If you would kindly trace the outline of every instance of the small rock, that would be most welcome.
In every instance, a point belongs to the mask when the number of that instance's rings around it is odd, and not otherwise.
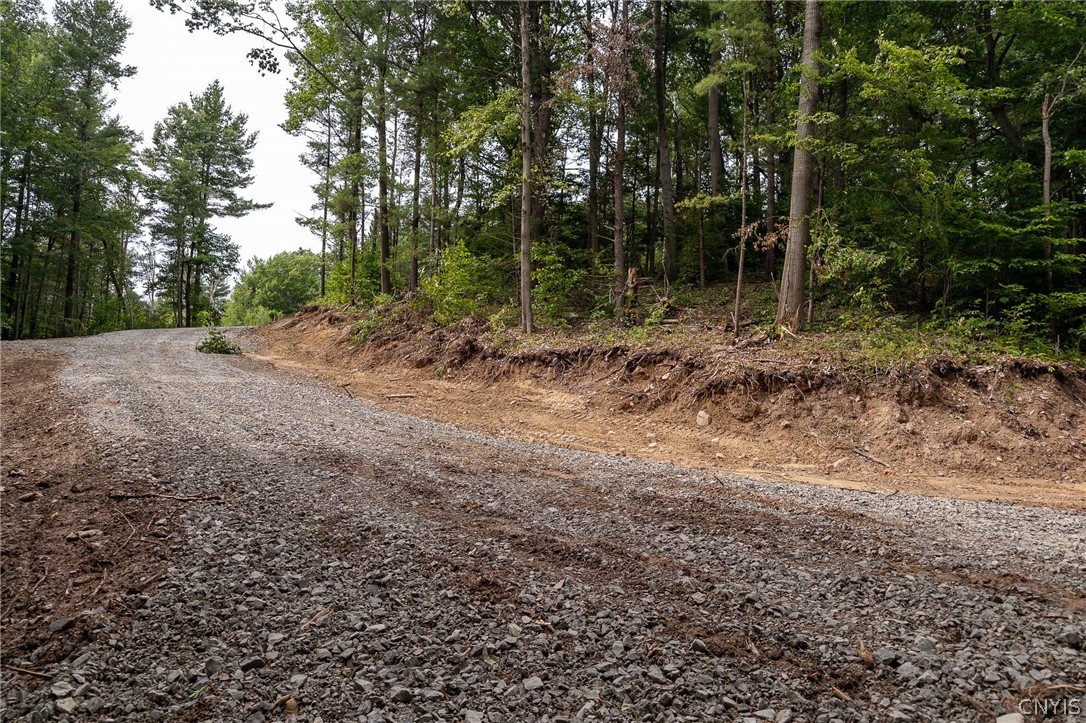
[[[696,419],[696,423],[698,427],[707,427],[711,422],[711,417],[709,413],[704,410],[700,410],[697,414]]]
[[[99,696],[95,696],[83,701],[82,708],[87,712],[93,714],[98,712],[103,708],[104,704],[103,700]]]
[[[757,718],[772,721],[776,719],[776,713],[775,709],[768,708],[757,711],[752,715]]]
[[[19,496],[18,499],[21,502],[29,502],[33,500],[40,495],[36,492],[28,492]]]
[[[69,617],[62,617],[51,623],[48,627],[49,633],[56,633],[61,632],[69,628],[73,622],[73,618]]]
[[[703,593],[698,592],[692,594],[691,598],[693,602],[700,605],[705,603],[707,599]]]
[[[543,687],[543,682],[539,676],[533,676],[523,680],[522,685],[526,691],[531,691]]]
[[[915,647],[918,651],[925,652],[929,652],[935,649],[936,643],[933,639],[922,636],[917,638],[915,645]]]
[[[55,698],[62,698],[68,696],[74,689],[73,685],[65,681],[59,681],[51,685],[50,691]]]
[[[266,661],[261,656],[253,656],[243,661],[239,666],[242,671],[248,671],[264,667],[266,665]]]
[[[1083,641],[1082,635],[1076,629],[1068,627],[1063,630],[1060,634],[1056,636],[1056,641],[1064,645],[1075,648],[1081,646]]]
[[[874,658],[881,664],[888,665],[894,663],[898,658],[898,652],[888,647],[882,647],[875,650],[873,653]]]
[[[996,723],[1024,723],[1025,719],[1024,715],[1016,712],[1000,716],[996,719]]]
[[[694,651],[705,654],[709,654],[710,651],[706,644],[700,638],[695,638],[692,643],[691,646]]]
[[[332,658],[332,653],[328,649],[322,648],[318,648],[315,652],[316,657],[320,660],[326,660]]]
[[[484,714],[481,712],[473,710],[464,710],[464,723],[483,723],[484,719]]]
[[[654,682],[660,684],[664,684],[668,683],[668,679],[664,674],[659,667],[653,666],[648,669],[647,677]]]
[[[896,673],[904,678],[909,679],[916,677],[921,673],[920,669],[911,663],[907,662],[897,668]]]
[[[406,703],[411,701],[414,696],[411,690],[400,686],[394,686],[390,693],[390,700],[395,702]]]
[[[218,656],[209,658],[205,663],[204,668],[205,673],[209,678],[219,674],[223,668],[223,661]]]
[[[56,708],[60,711],[66,714],[71,714],[77,709],[78,705],[74,699],[66,697],[58,700],[55,703]]]

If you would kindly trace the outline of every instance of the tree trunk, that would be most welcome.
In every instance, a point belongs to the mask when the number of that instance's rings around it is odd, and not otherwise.
[[[320,298],[324,299],[328,281],[328,197],[331,192],[332,146],[332,119],[330,111],[325,120],[327,126],[325,140],[325,187],[320,195],[324,209],[324,218],[320,225]]]
[[[423,111],[423,103],[421,93],[418,100],[418,122],[416,128],[414,151],[412,209],[411,234],[411,252],[410,273],[408,283],[409,291],[413,292],[417,291],[419,279],[418,274],[418,232],[420,224],[420,183],[422,146],[421,142],[422,128],[421,120]]]
[[[532,179],[532,161],[531,132],[532,128],[531,67],[530,59],[531,43],[529,28],[529,0],[520,0],[520,24],[522,107],[520,137],[520,149],[522,160],[520,234],[520,289],[521,325],[525,333],[532,334],[531,283],[532,201],[533,184]]]
[[[348,209],[347,229],[348,233],[350,266],[348,295],[350,304],[354,304],[356,300],[356,257],[360,233],[359,224],[361,219],[361,234],[364,241],[365,233],[365,216],[362,198],[364,191],[356,170],[351,175],[351,202]],[[351,121],[351,153],[356,154],[361,154],[362,132],[362,110],[360,106],[355,107]],[[340,261],[343,261],[343,252],[341,246]]]
[[[806,0],[803,42],[802,71],[798,108],[797,135],[793,164],[789,229],[776,323],[796,331],[802,328],[802,314],[805,292],[806,249],[809,239],[809,215],[811,184],[814,162],[805,142],[814,135],[815,128],[811,118],[816,109],[818,97],[818,82],[816,57],[820,41],[821,9],[820,0]]]
[[[738,337],[740,321],[739,317],[744,268],[747,227],[747,198],[748,178],[747,171],[749,116],[748,110],[749,94],[749,84],[746,78],[743,78],[743,116],[742,139],[741,178],[741,217],[740,222],[738,267],[733,319],[735,337]]]
[[[601,151],[601,137],[598,114],[596,106],[596,74],[594,70],[588,74],[589,128],[589,176],[587,194],[589,247],[592,253],[591,264],[595,266],[599,248],[599,208],[598,185],[599,163]],[[594,47],[592,0],[586,0],[586,11],[587,43],[590,62],[594,62],[591,57]]]
[[[1043,171],[1043,208],[1046,226],[1049,220],[1051,208],[1052,139],[1050,133],[1050,121],[1052,114],[1053,99],[1050,94],[1046,94],[1042,106],[1042,135],[1044,148]],[[1047,291],[1051,293],[1053,286],[1052,253],[1051,229],[1047,229],[1044,244],[1045,277]]]
[[[654,51],[654,67],[656,102],[658,148],[660,169],[659,174],[662,198],[663,266],[664,278],[669,285],[675,282],[677,274],[675,214],[675,193],[673,183],[669,141],[667,130],[666,99],[666,41],[662,18],[662,0],[654,0],[653,5]]]
[[[613,230],[614,258],[614,280],[615,312],[616,320],[620,322],[624,319],[626,275],[624,240],[624,213],[623,182],[625,160],[626,122],[626,102],[628,77],[623,77],[618,83],[616,129],[616,141],[613,166],[614,200],[614,226]],[[629,0],[621,0],[621,32],[624,38],[628,40],[629,34],[628,22]],[[626,66],[628,59],[624,53],[621,63],[624,75],[628,73]]]
[[[391,294],[391,285],[389,265],[390,244],[388,215],[389,211],[388,189],[389,177],[386,121],[387,121],[386,79],[388,67],[387,50],[387,37],[383,42],[384,47],[379,52],[377,114],[376,122],[377,128],[379,176],[378,181],[380,238],[380,287],[383,294]]]

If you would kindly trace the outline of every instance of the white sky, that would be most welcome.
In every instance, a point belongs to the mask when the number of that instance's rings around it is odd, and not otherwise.
[[[244,35],[219,36],[207,31],[188,32],[182,15],[173,15],[153,9],[147,0],[121,0],[120,5],[132,24],[122,61],[137,68],[136,75],[121,82],[113,109],[127,126],[143,134],[145,144],[150,138],[155,122],[164,118],[169,106],[188,99],[190,93],[199,93],[217,78],[224,85],[226,99],[234,111],[248,114],[248,130],[260,132],[253,154],[255,182],[243,193],[258,202],[273,202],[272,208],[254,211],[241,219],[219,219],[215,225],[239,245],[242,264],[253,256],[267,257],[284,250],[303,248],[319,250],[319,239],[293,221],[297,216],[308,213],[314,197],[310,187],[318,180],[297,158],[305,149],[305,140],[288,135],[278,125],[287,117],[283,98],[288,88],[289,65],[284,63],[280,75],[261,75],[245,56],[260,40]]]

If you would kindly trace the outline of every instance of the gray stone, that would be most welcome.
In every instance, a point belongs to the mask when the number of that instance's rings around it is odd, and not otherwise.
[[[522,684],[525,690],[530,691],[543,687],[544,683],[538,676],[533,676],[523,680]]]
[[[75,687],[66,681],[59,681],[52,684],[50,691],[53,696],[57,698],[65,697],[69,695],[74,691]]]
[[[935,649],[937,644],[932,638],[921,636],[916,639],[915,645],[915,649],[921,652],[929,652]]]
[[[239,666],[240,670],[248,672],[249,671],[265,667],[266,662],[262,656],[252,656],[242,662]]]
[[[77,709],[78,705],[76,701],[72,698],[60,698],[55,703],[56,709],[66,714],[71,714]]]
[[[904,678],[909,679],[915,678],[921,673],[920,669],[910,662],[906,662],[899,666],[896,671],[898,675]]]
[[[411,690],[407,688],[399,686],[394,686],[390,692],[389,699],[395,702],[406,703],[411,701],[414,697],[414,696]]]
[[[219,674],[223,668],[223,663],[222,659],[216,656],[208,658],[205,662],[204,669],[206,676],[212,677]]]
[[[69,628],[75,620],[71,617],[62,617],[49,624],[48,629],[50,633],[56,633],[61,632]]]
[[[468,709],[463,711],[464,717],[464,723],[484,723],[484,713],[477,711]]]
[[[1060,634],[1056,636],[1056,641],[1064,645],[1071,647],[1081,647],[1083,640],[1081,633],[1073,627],[1067,627]]]
[[[659,684],[665,684],[669,682],[667,677],[664,674],[659,667],[651,666],[647,672],[647,677],[652,681]]]
[[[1015,712],[999,716],[994,723],[1025,723],[1025,718],[1023,714]]]
[[[82,708],[89,713],[93,714],[98,712],[103,708],[104,704],[103,700],[99,696],[95,696],[83,701]]]
[[[898,658],[898,653],[896,650],[886,647],[881,647],[873,651],[873,656],[878,663],[886,665],[894,663]]]

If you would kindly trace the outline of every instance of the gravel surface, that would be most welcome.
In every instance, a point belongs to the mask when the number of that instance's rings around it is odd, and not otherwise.
[[[222,494],[223,500],[178,502],[168,520],[171,565],[158,583],[123,600],[133,612],[87,611],[94,634],[63,662],[45,667],[49,680],[5,674],[2,720],[438,721],[687,720],[800,721],[987,720],[1014,709],[1019,699],[1045,695],[1086,711],[1086,516],[1075,512],[766,483],[628,459],[514,442],[374,409],[328,386],[243,359],[197,354],[200,329],[128,332],[19,346],[69,356],[61,377],[70,396],[84,404],[103,458],[120,470],[116,487],[150,478],[161,492],[178,496]]]

